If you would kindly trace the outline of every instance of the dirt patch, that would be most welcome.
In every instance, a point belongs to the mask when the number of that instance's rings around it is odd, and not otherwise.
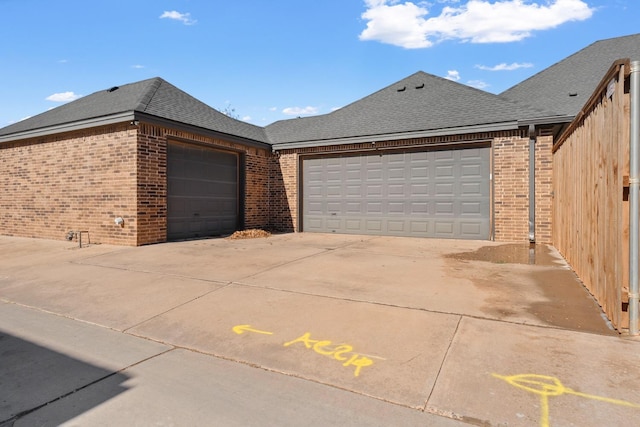
[[[271,236],[271,233],[267,231],[259,229],[251,229],[249,230],[244,230],[235,232],[231,235],[226,238],[229,239],[234,240],[239,239],[265,238]]]
[[[546,245],[529,245],[529,243],[515,243],[495,246],[484,246],[475,251],[450,254],[446,255],[446,257],[462,261],[482,261],[500,264],[520,264],[537,265],[556,266],[563,261],[553,254],[552,250]]]

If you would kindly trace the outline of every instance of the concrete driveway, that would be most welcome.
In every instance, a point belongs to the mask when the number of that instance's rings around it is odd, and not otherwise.
[[[6,303],[22,305],[152,340],[172,348],[181,348],[331,386],[387,402],[475,425],[544,425],[545,416],[558,425],[610,425],[639,417],[640,389],[640,342],[620,339],[604,319],[600,309],[553,248],[538,245],[534,251],[522,244],[300,233],[245,240],[214,239],[172,243],[135,248],[94,245],[80,249],[73,243],[2,237],[0,241],[0,298]],[[569,391],[607,398],[609,403],[588,398],[555,398],[549,416],[549,398]],[[636,370],[629,377],[627,364],[620,362],[621,354],[630,354]],[[556,395],[536,390],[556,390]],[[595,373],[593,366],[604,367]]]

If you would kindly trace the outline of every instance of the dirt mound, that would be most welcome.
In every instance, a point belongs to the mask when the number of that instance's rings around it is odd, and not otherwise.
[[[227,238],[230,239],[241,239],[262,238],[270,237],[271,233],[270,232],[259,229],[252,229],[248,230],[237,231]]]

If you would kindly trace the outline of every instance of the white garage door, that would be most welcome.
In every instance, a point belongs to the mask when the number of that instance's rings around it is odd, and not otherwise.
[[[490,147],[405,152],[381,152],[353,155],[329,156],[303,159],[302,163],[303,175],[303,201],[302,230],[309,232],[322,232],[466,239],[490,239]]]

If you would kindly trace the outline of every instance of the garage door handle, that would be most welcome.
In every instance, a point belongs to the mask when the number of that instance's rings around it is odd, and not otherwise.
[[[201,214],[198,213],[194,213],[194,216],[198,216]]]

